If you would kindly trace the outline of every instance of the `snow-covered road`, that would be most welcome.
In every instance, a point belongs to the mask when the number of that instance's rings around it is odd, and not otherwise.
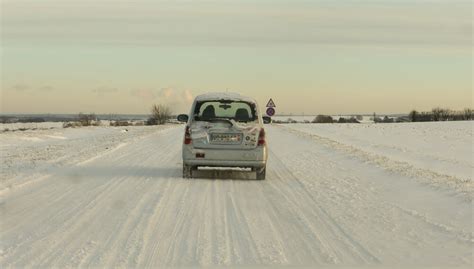
[[[218,178],[208,179],[212,173],[203,172],[199,179],[187,180],[181,178],[181,149],[183,125],[169,128],[153,129],[116,136],[103,152],[91,155],[86,159],[71,154],[61,157],[62,165],[30,169],[27,174],[35,176],[34,180],[19,172],[7,176],[0,192],[0,267],[128,267],[135,268],[172,266],[303,266],[326,265],[359,266],[471,266],[474,242],[472,223],[473,210],[471,194],[418,180],[427,174],[408,173],[402,169],[387,169],[391,163],[370,160],[371,156],[349,150],[340,144],[281,126],[267,126],[270,151],[267,181],[237,179],[248,175],[230,174],[231,179],[222,179],[222,173],[216,174]],[[105,142],[95,138],[83,143],[84,148]]]

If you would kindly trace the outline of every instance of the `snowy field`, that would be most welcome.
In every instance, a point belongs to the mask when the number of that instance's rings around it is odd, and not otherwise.
[[[430,181],[434,184],[438,183],[442,186],[447,184],[462,191],[473,192],[472,177],[474,167],[473,154],[473,140],[474,121],[459,122],[437,122],[385,124],[300,124],[286,125],[286,127],[295,131],[301,135],[309,136],[321,143],[332,143],[334,147],[339,147],[354,154],[362,155],[366,159],[391,169],[404,170],[405,174],[419,173],[425,181]]]
[[[203,171],[199,179],[187,180],[181,178],[181,147],[184,127],[180,124],[161,127],[95,127],[68,129],[32,130],[0,133],[1,164],[0,205],[0,268],[17,267],[59,268],[72,267],[121,267],[138,268],[214,266],[243,267],[307,266],[352,267],[416,267],[427,266],[472,268],[474,237],[472,223],[473,122],[415,124],[304,124],[267,126],[269,149],[268,175],[265,181],[252,181],[252,175],[236,172],[228,173]]]
[[[65,122],[40,122],[38,123],[4,123],[0,124],[0,132],[20,131],[33,130],[57,129],[62,129]],[[99,124],[101,126],[110,126],[111,121],[107,120],[101,120]],[[143,122],[141,121],[129,120],[128,122],[132,124],[139,122]],[[75,121],[71,121],[72,124]]]
[[[42,122],[38,123],[4,123],[0,124],[0,131],[10,131],[22,129],[53,129],[62,128],[63,124],[63,122]]]

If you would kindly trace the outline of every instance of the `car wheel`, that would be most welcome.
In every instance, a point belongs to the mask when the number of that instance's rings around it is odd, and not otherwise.
[[[189,165],[183,164],[183,178],[188,178],[186,179],[192,178],[192,175],[193,167]]]
[[[265,180],[266,176],[266,167],[262,167],[264,168],[256,169],[256,179],[259,180]]]

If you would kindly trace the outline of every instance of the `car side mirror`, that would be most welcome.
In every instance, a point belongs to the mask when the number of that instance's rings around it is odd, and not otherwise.
[[[189,119],[189,116],[185,114],[182,114],[178,116],[177,119],[180,123],[181,122],[187,123]]]
[[[265,116],[262,117],[263,119],[264,124],[270,124],[272,121],[271,117]]]

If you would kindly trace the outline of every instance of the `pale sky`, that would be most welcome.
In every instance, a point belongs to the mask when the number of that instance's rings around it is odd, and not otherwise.
[[[437,106],[459,109],[473,106],[472,79],[472,2],[455,0],[324,0],[318,1],[282,0],[239,1],[235,0],[193,1],[117,0],[1,0],[1,113],[75,113],[82,112],[139,114],[148,113],[152,103],[170,103],[175,113],[188,112],[192,97],[202,93],[227,90],[255,97],[263,107],[271,96],[276,101],[277,113],[311,114],[408,113],[410,109],[427,110]]]

